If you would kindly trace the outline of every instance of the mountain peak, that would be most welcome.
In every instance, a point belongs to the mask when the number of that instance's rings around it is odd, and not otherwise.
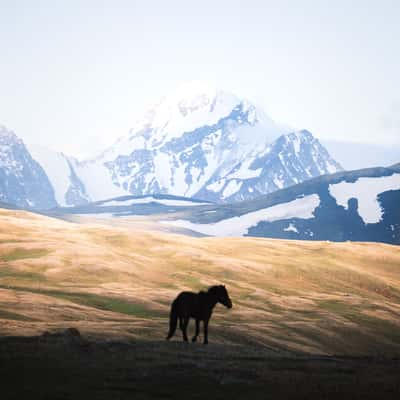
[[[13,142],[18,141],[22,142],[21,141],[12,130],[10,130],[6,127],[4,125],[0,124],[0,137],[10,142],[11,141]]]
[[[198,100],[200,98],[204,98],[210,100],[214,99],[216,95],[220,92],[216,87],[208,82],[194,80],[192,81],[184,82],[180,84],[163,99],[168,100],[166,101],[173,103],[184,101],[190,102]]]
[[[0,124],[0,201],[23,207],[49,208],[55,206],[56,204],[52,187],[43,168],[33,159],[22,140],[15,133],[4,126]]]
[[[220,120],[229,116],[235,108],[245,103],[233,94],[217,89],[211,84],[199,81],[191,81],[180,85],[154,105],[134,124],[130,131],[128,139],[129,142],[136,138],[141,144],[144,138],[149,144],[149,139],[152,147],[163,144],[175,138],[181,137],[184,133],[193,131],[201,126],[212,126],[217,124]]]
[[[160,103],[168,104],[173,107],[185,105],[200,106],[206,106],[210,105],[215,101],[217,97],[222,99],[223,101],[227,101],[227,99],[234,99],[235,104],[237,104],[244,100],[232,92],[217,87],[210,82],[198,80],[193,80],[180,83],[178,86],[161,99]]]
[[[189,121],[193,117],[197,120],[206,116],[213,115],[218,118],[226,117],[234,107],[238,105],[241,101],[238,97],[231,93],[218,89],[209,83],[200,81],[189,81],[181,84],[174,90],[162,99],[158,106],[158,111],[162,113],[167,112],[170,118],[186,120],[185,122]],[[212,121],[217,122],[215,118]]]
[[[232,93],[217,88],[210,83],[199,81],[189,81],[181,84],[152,107],[138,120],[134,123],[127,136],[121,138],[96,158],[106,162],[115,160],[118,155],[129,156],[134,151],[141,150],[152,151],[167,147],[179,139],[194,141],[196,136],[203,135],[207,131],[218,133],[223,127],[224,135],[231,138],[227,141],[238,142],[248,149],[254,149],[274,140],[285,131],[271,119],[260,109],[246,99],[241,99]]]
[[[303,130],[296,130],[288,133],[283,136],[287,139],[285,140],[306,141],[312,141],[316,140],[312,133],[307,130],[301,129]]]

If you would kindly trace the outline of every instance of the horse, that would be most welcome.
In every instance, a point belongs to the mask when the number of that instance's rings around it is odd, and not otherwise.
[[[178,317],[179,319],[179,326],[182,331],[184,341],[188,343],[187,328],[190,318],[194,318],[196,323],[196,329],[195,334],[192,339],[192,343],[196,342],[200,329],[200,321],[203,321],[204,333],[204,344],[208,344],[208,325],[214,308],[217,303],[221,303],[228,308],[232,308],[232,302],[224,285],[220,285],[210,287],[207,292],[201,290],[199,293],[189,292],[181,292],[172,303],[171,307],[169,325],[169,332],[166,339],[169,340],[174,334],[176,330]]]

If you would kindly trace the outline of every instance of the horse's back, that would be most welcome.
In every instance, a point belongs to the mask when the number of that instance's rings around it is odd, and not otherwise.
[[[193,292],[185,291],[184,291],[180,293],[174,301],[179,303],[182,302],[191,302],[196,300],[197,296],[197,294]]]
[[[182,316],[194,316],[193,313],[197,314],[198,306],[199,303],[198,298],[198,294],[197,294],[193,292],[185,291],[186,292],[181,292],[174,301],[174,303],[177,308],[178,314]]]

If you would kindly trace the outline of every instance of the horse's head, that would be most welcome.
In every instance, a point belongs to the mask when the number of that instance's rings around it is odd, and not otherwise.
[[[226,287],[224,285],[221,285],[217,286],[213,286],[213,287],[209,289],[209,292],[213,294],[216,298],[218,302],[222,304],[226,307],[228,308],[232,308],[232,302],[228,294]]]

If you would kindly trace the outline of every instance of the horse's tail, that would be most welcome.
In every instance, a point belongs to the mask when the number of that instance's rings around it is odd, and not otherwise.
[[[177,299],[175,299],[172,304],[170,313],[169,326],[169,331],[168,335],[166,339],[168,340],[173,336],[175,332],[177,327],[178,313]]]

